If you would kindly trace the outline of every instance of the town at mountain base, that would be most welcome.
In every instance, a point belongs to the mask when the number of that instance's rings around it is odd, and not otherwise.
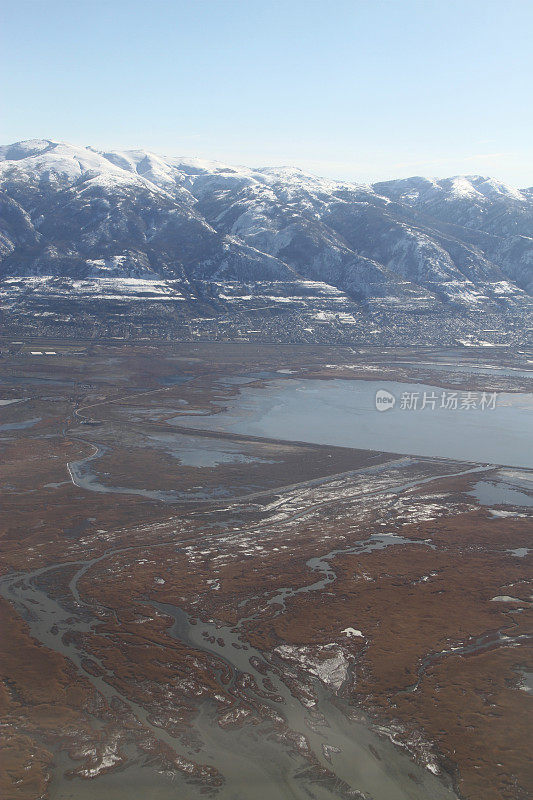
[[[518,190],[488,178],[469,176],[434,181],[421,177],[364,185],[317,178],[294,168],[246,168],[199,160],[159,156],[143,151],[107,152],[45,140],[33,140],[0,147],[0,310],[5,330],[12,334],[78,337],[90,336],[195,340],[204,339],[314,343],[518,345],[527,343],[532,324],[533,264],[533,189]]]

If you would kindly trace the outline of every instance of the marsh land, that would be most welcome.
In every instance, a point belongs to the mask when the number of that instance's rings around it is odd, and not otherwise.
[[[533,498],[533,378],[531,354],[502,348],[396,349],[203,343],[60,341],[0,341],[0,484],[2,507],[0,550],[1,688],[4,764],[0,793],[7,800],[119,800],[211,797],[226,800],[306,798],[521,800],[533,794],[528,748],[531,714],[531,525]],[[395,397],[394,409],[378,412],[374,397],[382,389]]]

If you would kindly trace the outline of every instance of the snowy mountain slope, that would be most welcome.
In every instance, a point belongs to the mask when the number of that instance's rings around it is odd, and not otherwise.
[[[529,314],[533,279],[533,190],[516,190],[491,179],[471,176],[434,181],[422,178],[383,182],[372,186],[320,179],[293,168],[246,168],[195,159],[166,158],[141,150],[106,152],[44,140],[33,140],[0,147],[0,303],[21,321],[30,305],[39,305],[38,314],[55,316],[60,297],[63,316],[69,285],[71,302],[90,303],[91,315],[104,319],[110,312],[105,303],[132,300],[164,304],[185,319],[261,313],[279,314],[283,308],[287,325],[298,325],[312,336],[316,324],[333,319],[338,328],[347,324],[347,317],[367,319],[384,308],[449,318],[481,311],[492,314]]]
[[[402,204],[422,211],[442,221],[498,235],[531,234],[533,223],[532,189],[521,190],[515,189],[493,179],[480,176],[457,176],[435,182],[424,178],[416,178],[378,183],[374,187],[377,191]]]

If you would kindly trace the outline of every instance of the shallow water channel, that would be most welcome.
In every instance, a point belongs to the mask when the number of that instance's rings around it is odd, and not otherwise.
[[[0,581],[0,593],[12,602],[29,624],[32,635],[43,644],[65,655],[109,702],[115,695],[123,700],[142,723],[185,758],[217,767],[227,780],[217,794],[221,799],[266,800],[273,798],[309,798],[310,778],[305,776],[306,762],[272,739],[268,723],[227,730],[220,728],[215,720],[213,703],[203,702],[194,723],[205,746],[199,754],[150,722],[146,710],[120,693],[103,678],[94,676],[83,669],[82,661],[84,654],[74,642],[62,639],[67,631],[87,632],[98,625],[79,596],[76,586],[80,576],[103,558],[54,566],[30,573],[4,576]],[[267,674],[274,686],[275,701],[259,696],[258,701],[271,705],[293,731],[305,735],[316,758],[339,779],[376,800],[424,800],[430,796],[436,800],[455,797],[452,791],[430,772],[414,764],[406,754],[372,730],[363,717],[355,722],[344,713],[341,701],[332,698],[320,684],[315,685],[319,700],[316,711],[312,711],[291,695],[277,671],[270,669]],[[135,761],[117,774],[108,773],[92,781],[63,778],[61,772],[74,766],[64,754],[58,758],[58,770],[50,795],[53,800],[93,798],[158,798],[183,797],[183,778],[178,775],[172,780],[141,760]],[[168,634],[196,649],[212,653],[221,662],[220,683],[229,691],[239,675],[249,673],[262,688],[263,675],[249,662],[251,657],[263,660],[260,652],[244,644],[237,629],[205,623],[192,624],[186,613],[177,607],[148,601],[152,606],[174,619]],[[65,607],[47,594],[40,579],[50,570],[79,566],[71,582],[71,601]],[[333,789],[312,785],[316,798],[334,798]],[[199,789],[187,786],[187,796],[194,797]],[[323,745],[329,745],[331,764],[325,756]],[[229,674],[229,682],[223,683],[222,674]],[[417,783],[409,776],[415,774]],[[215,638],[214,645],[207,637]]]
[[[172,619],[167,633],[192,648],[213,655],[221,666],[215,673],[222,689],[239,699],[235,686],[244,673],[252,677],[257,685],[245,688],[249,699],[270,707],[295,734],[306,737],[315,760],[332,773],[332,783],[312,781],[307,761],[274,737],[271,722],[226,729],[218,725],[213,701],[202,701],[193,724],[204,746],[199,753],[151,722],[147,710],[121,694],[107,681],[113,678],[107,670],[99,678],[84,670],[81,646],[74,637],[63,638],[66,632],[97,631],[98,622],[78,592],[79,579],[95,565],[115,553],[139,549],[127,547],[109,551],[98,558],[53,565],[30,573],[5,575],[0,580],[0,593],[12,603],[28,623],[32,635],[44,645],[63,654],[109,703],[117,695],[155,736],[169,745],[185,759],[218,768],[226,780],[216,795],[223,800],[269,800],[276,798],[331,800],[337,796],[334,780],[359,791],[361,796],[381,800],[451,800],[455,795],[449,785],[428,770],[418,765],[403,751],[373,729],[361,711],[354,720],[354,711],[318,680],[312,680],[318,701],[313,709],[293,696],[284,681],[281,662],[266,664],[271,691],[262,683],[265,676],[256,666],[264,657],[242,639],[242,629],[192,620],[182,608],[146,600],[147,605]],[[108,800],[184,798],[202,797],[199,788],[185,784],[183,775],[165,773],[134,752],[126,768],[89,780],[64,778],[64,771],[74,766],[64,754],[58,754],[57,768],[50,795],[53,800],[93,800],[104,797]],[[309,560],[308,566],[316,573],[308,587],[287,587],[270,600],[281,607],[289,597],[302,591],[316,591],[334,579],[334,559],[340,549]],[[71,568],[70,597],[57,599],[47,592],[46,572]],[[349,549],[365,550],[405,543],[402,537],[379,533]],[[380,489],[383,494],[400,491],[436,477]],[[250,621],[243,609],[241,623]]]

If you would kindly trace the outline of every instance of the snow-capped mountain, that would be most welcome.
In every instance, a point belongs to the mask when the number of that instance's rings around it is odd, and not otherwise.
[[[500,332],[527,327],[533,291],[533,188],[520,191],[490,179],[472,175],[436,181],[419,178],[383,182],[372,186],[320,179],[293,168],[249,169],[200,160],[162,157],[145,151],[104,152],[46,140],[33,140],[0,147],[0,300],[8,326],[81,335],[90,327],[119,335],[212,335],[224,324],[228,336],[313,341],[388,338],[392,341],[439,332],[441,342],[454,336],[458,320],[468,336],[487,327]]]

